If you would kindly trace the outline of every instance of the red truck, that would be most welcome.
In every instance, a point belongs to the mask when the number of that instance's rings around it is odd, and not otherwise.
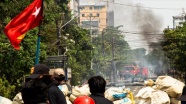
[[[134,78],[132,80],[138,79],[137,80],[140,78],[140,79],[144,79],[148,77],[148,68],[144,67],[130,66],[124,66],[124,68],[125,69],[121,70],[120,75],[121,73],[121,77],[123,77],[125,79],[129,79]]]

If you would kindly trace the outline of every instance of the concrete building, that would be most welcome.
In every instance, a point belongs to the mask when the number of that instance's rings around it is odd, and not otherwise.
[[[180,15],[174,16],[173,17],[173,29],[174,29],[179,26],[182,26],[182,23],[186,21],[186,14],[184,10],[183,11]]]
[[[114,11],[110,10],[112,11],[108,11],[107,14],[107,26],[113,26],[114,28]]]
[[[92,30],[91,32],[90,30],[90,34],[95,35],[99,34],[103,29],[107,27],[107,7],[106,2],[102,2],[101,0],[80,0],[79,4],[80,10],[80,23],[81,27],[86,28]]]
[[[71,9],[72,18],[78,15],[78,7],[79,3],[78,5],[78,0],[70,0],[69,5],[70,11]]]

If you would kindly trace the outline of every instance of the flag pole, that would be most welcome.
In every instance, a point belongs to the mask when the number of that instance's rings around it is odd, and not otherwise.
[[[40,30],[41,32],[41,27],[42,21],[40,21],[39,29],[38,34],[37,45],[36,50],[36,54],[35,65],[39,63],[39,59],[40,47],[41,35]],[[43,13],[43,2],[45,0],[42,0],[42,4],[41,7],[42,9],[41,9]],[[42,13],[42,15],[43,15],[43,14]]]

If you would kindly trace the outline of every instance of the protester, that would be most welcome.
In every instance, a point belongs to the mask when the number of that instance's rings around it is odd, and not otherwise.
[[[186,104],[186,86],[184,86],[182,93],[182,94],[179,98],[179,99],[181,102],[181,104]]]
[[[34,66],[33,72],[27,79],[26,77],[26,82],[24,84],[21,92],[24,103],[25,104],[47,104],[45,103],[54,104],[66,104],[66,100],[63,93],[60,91],[56,84],[55,80],[54,80],[52,75],[49,74],[49,69],[46,65],[42,64],[38,64]]]
[[[94,100],[91,98],[87,96],[81,96],[77,97],[74,101],[73,104],[95,104]]]
[[[69,97],[72,91],[71,86],[70,85],[66,83],[65,78],[65,74],[63,69],[59,68],[57,68],[56,70],[55,68],[53,75],[55,79],[59,84],[58,86],[60,90],[65,94],[63,95],[67,95]]]
[[[104,95],[106,84],[106,82],[104,78],[100,76],[93,76],[95,77],[91,77],[88,81],[89,86],[91,94],[90,96],[95,102],[95,104],[113,104],[113,102],[105,98]]]

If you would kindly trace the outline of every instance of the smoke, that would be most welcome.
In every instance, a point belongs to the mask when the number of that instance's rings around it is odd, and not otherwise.
[[[163,24],[161,16],[154,12],[150,9],[146,8],[141,8],[146,6],[141,4],[137,4],[130,1],[125,0],[115,0],[116,3],[118,3],[130,5],[130,6],[121,5],[115,4],[111,4],[110,2],[110,7],[114,10],[115,20],[114,22],[115,26],[123,25],[122,31],[126,31],[129,33],[124,33],[125,37],[125,40],[128,41],[128,42],[132,49],[140,48],[144,48],[148,51],[153,50],[151,49],[155,48],[152,43],[156,43],[160,39],[162,31]]]
[[[133,21],[133,25],[137,27],[139,30],[141,34],[140,34],[145,40],[149,46],[149,48],[155,48],[152,45],[152,43],[157,42],[157,39],[161,36],[160,32],[161,34],[161,29],[163,25],[163,24],[160,17],[155,14],[151,9],[145,9],[140,7],[143,7],[143,5],[139,4],[135,4],[136,8],[133,8],[132,16],[131,16]]]
[[[133,24],[137,24],[136,25],[140,30],[141,32],[145,34],[146,33],[155,33],[159,32],[163,24],[162,25],[161,18],[154,14],[152,10],[148,9],[141,8],[143,6],[140,4],[136,4],[136,6],[141,6],[141,7],[137,7],[133,9],[132,18],[134,22]]]

